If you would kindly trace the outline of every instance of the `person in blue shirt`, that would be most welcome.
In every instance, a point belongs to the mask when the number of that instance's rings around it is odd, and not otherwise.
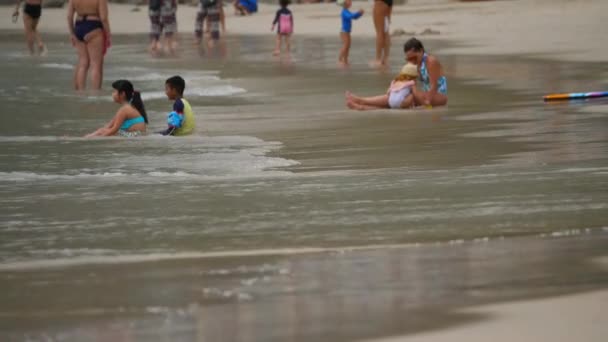
[[[365,10],[361,9],[357,12],[353,13],[348,10],[352,5],[352,0],[337,0],[337,5],[342,6],[343,8],[341,14],[342,26],[340,35],[343,45],[340,51],[339,60],[339,64],[343,66],[348,66],[348,59],[351,41],[352,20],[360,18],[363,14]]]

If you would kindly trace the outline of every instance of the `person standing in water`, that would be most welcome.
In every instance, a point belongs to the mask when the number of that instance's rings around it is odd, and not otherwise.
[[[275,49],[273,52],[273,55],[277,56],[281,54],[281,44],[284,39],[285,43],[287,56],[290,52],[290,38],[293,32],[293,16],[291,11],[287,8],[290,3],[290,0],[279,0],[280,9],[276,13],[274,20],[272,24],[271,31],[274,31],[275,27],[277,27],[277,33]]]
[[[446,105],[448,101],[447,92],[447,79],[444,73],[443,67],[436,57],[430,55],[426,52],[422,42],[415,38],[410,38],[404,45],[404,52],[406,61],[417,65],[420,83],[424,91],[414,89],[413,93],[415,105],[430,106],[441,106]]]
[[[42,0],[25,0],[25,5],[23,9],[23,21],[27,44],[31,56],[35,54],[35,44],[37,44],[38,50],[38,55],[43,56],[47,54],[47,50],[37,29],[41,15],[42,7]],[[13,21],[16,22],[18,18],[20,6],[23,0],[17,0],[16,8],[13,14]]]
[[[208,50],[213,49],[220,40],[220,27],[222,33],[225,33],[225,27],[223,5],[222,0],[201,0],[199,3],[199,7],[196,18],[195,25],[195,41],[196,45],[200,45],[202,43],[204,34],[204,29],[205,23],[210,35],[207,40],[207,46]]]
[[[355,20],[359,18],[364,14],[364,10],[362,8],[357,12],[353,13],[349,10],[352,5],[352,0],[337,0],[337,5],[343,7],[341,14],[342,25],[340,35],[343,45],[340,51],[339,58],[339,64],[343,66],[348,66],[349,62],[348,60],[351,43],[352,20]]]
[[[101,136],[112,136],[117,135],[127,137],[133,137],[145,134],[148,121],[147,114],[140,93],[134,90],[132,83],[127,80],[117,80],[112,85],[113,89],[112,97],[115,103],[122,105],[108,124],[85,136],[86,138]]]
[[[376,67],[386,67],[388,63],[390,48],[390,25],[393,2],[393,0],[374,0],[373,13],[373,19],[376,36],[376,54],[375,59],[371,64]]]
[[[72,45],[78,50],[78,63],[75,69],[74,80],[74,86],[76,90],[85,90],[87,74],[90,70],[91,88],[98,91],[101,87],[103,78],[103,65],[105,52],[111,45],[111,37],[108,8],[107,0],[70,0],[68,6],[67,19]],[[76,20],[73,19],[76,14]]]
[[[177,0],[149,0],[149,17],[151,25],[151,31],[150,35],[151,39],[149,50],[153,56],[157,56],[161,51],[161,35],[164,35],[165,39],[164,48],[166,54],[174,56],[177,48],[176,45],[175,36],[177,33],[177,19],[176,15],[177,11]]]

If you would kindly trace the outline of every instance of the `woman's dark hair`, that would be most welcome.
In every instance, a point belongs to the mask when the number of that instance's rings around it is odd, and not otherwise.
[[[182,96],[185,88],[185,81],[182,77],[178,76],[175,76],[168,78],[165,83],[167,85],[174,89],[178,92],[180,96]]]
[[[125,93],[125,97],[129,102],[140,114],[144,118],[146,125],[148,122],[147,114],[144,106],[141,96],[140,92],[134,90],[133,86],[131,82],[127,80],[116,80],[112,85],[113,89],[117,90],[120,95],[121,92]]]
[[[424,49],[422,42],[415,38],[410,38],[409,40],[405,42],[404,47],[404,53],[406,53],[411,50],[413,50],[417,52],[425,50]]]
[[[288,6],[291,2],[290,0],[279,0],[279,5],[284,8]]]

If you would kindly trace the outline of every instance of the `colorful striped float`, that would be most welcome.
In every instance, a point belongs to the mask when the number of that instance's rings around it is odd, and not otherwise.
[[[601,92],[597,92],[575,93],[552,94],[543,97],[544,101],[552,101],[567,100],[584,99],[604,97],[608,97],[608,91]]]

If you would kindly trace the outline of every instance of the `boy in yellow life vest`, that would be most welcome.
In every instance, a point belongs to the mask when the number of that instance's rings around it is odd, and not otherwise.
[[[194,116],[190,104],[183,98],[183,94],[185,87],[185,82],[183,78],[179,76],[173,76],[166,80],[165,85],[165,92],[169,100],[174,101],[173,108],[167,117],[168,127],[166,130],[159,132],[160,134],[165,135],[182,136],[192,134],[195,127]]]

